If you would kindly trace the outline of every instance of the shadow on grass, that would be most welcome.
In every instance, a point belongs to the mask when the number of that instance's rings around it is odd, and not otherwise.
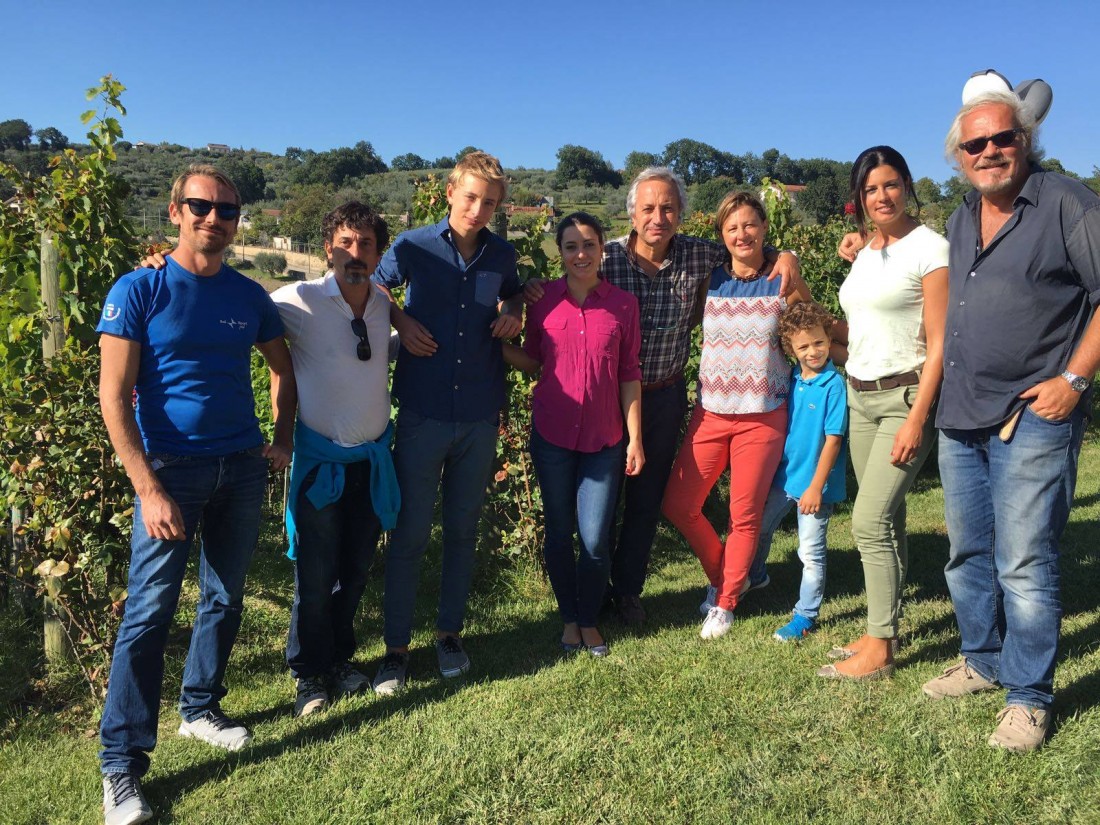
[[[438,675],[433,648],[418,646],[410,651],[409,684],[403,692],[390,696],[372,696],[368,690],[362,698],[335,702],[324,714],[296,723],[293,729],[275,737],[263,738],[245,750],[234,754],[212,753],[211,757],[150,781],[146,785],[147,794],[166,814],[170,812],[172,800],[185,798],[188,794],[209,782],[219,780],[243,766],[254,765],[298,749],[329,741],[353,731],[369,729],[394,716],[401,716],[446,699],[472,685],[527,676],[562,661],[555,644],[560,630],[556,615],[547,614],[545,619],[515,623],[503,632],[465,634],[464,643],[473,663],[471,673],[465,678],[442,680]],[[288,689],[286,701],[260,711],[238,717],[247,725],[253,726],[288,718],[291,712],[292,695]],[[288,678],[279,659],[270,678]],[[367,598],[377,598],[381,591],[368,592]]]
[[[1061,541],[1061,595],[1066,618],[1096,609],[1095,595],[1100,585],[1100,560],[1094,550],[1100,542],[1100,528],[1093,519],[1078,517],[1067,526]],[[908,562],[905,603],[942,600],[952,602],[944,572],[950,549],[948,537],[940,532],[909,532],[908,537]],[[959,636],[954,611],[941,616],[909,620],[908,634],[923,643],[901,651],[901,664],[949,663],[959,656]],[[772,586],[748,596],[737,612],[744,616],[790,611],[797,598],[803,568],[795,553],[788,553],[780,560],[769,560],[768,568]],[[865,591],[863,570],[858,549],[830,547],[825,601],[864,597]],[[676,625],[686,623],[684,616],[694,617],[691,607],[698,604],[705,582],[700,570],[700,588],[646,598],[646,607],[655,617]],[[1100,672],[1080,679],[1058,693],[1059,707],[1074,713],[1100,704]],[[1060,663],[1088,655],[1100,647],[1100,620],[1060,637]],[[654,550],[654,564],[671,564],[692,557],[683,540],[663,523]],[[721,496],[711,493],[703,512],[718,528],[724,527],[726,516]],[[829,613],[828,623],[836,625],[866,617],[864,605]],[[917,493],[939,487],[931,459],[913,489]],[[1077,495],[1074,505],[1075,513],[1100,501],[1100,490]],[[779,531],[798,537],[793,516],[788,517]]]
[[[392,716],[403,715],[449,697],[471,685],[528,676],[562,661],[558,640],[562,629],[556,610],[548,609],[537,617],[510,622],[501,630],[464,632],[463,641],[473,665],[467,677],[444,681],[439,675],[433,646],[415,643],[410,652],[408,688],[396,695],[383,697],[366,692],[363,698],[336,702],[324,714],[296,723],[291,731],[259,741],[240,753],[226,754],[212,750],[212,756],[176,772],[150,780],[146,786],[149,797],[167,813],[173,799],[183,799],[191,791],[236,770],[238,766],[252,765],[303,747],[333,739],[352,730],[374,726]],[[293,575],[291,563],[284,556],[269,557],[265,548],[258,553],[249,577],[248,595],[260,592],[267,603],[262,618],[252,617],[256,624],[250,628],[247,608],[241,634],[252,633],[259,645],[240,644],[234,652],[229,669],[251,673],[256,680],[282,680],[288,685],[284,700],[261,710],[235,716],[250,728],[291,717],[293,694],[280,641],[272,643],[270,617],[281,617],[283,637],[289,621]],[[376,558],[355,626],[361,650],[376,646],[380,636],[384,559]],[[422,570],[413,632],[434,626],[440,579],[439,547],[431,548]],[[474,588],[478,605],[507,596],[501,592],[502,570],[510,564],[497,556],[480,557]],[[173,631],[166,654],[178,676],[190,639],[190,626],[182,625]],[[360,659],[360,670],[371,676],[379,661]],[[178,677],[165,686],[165,696],[179,690]]]

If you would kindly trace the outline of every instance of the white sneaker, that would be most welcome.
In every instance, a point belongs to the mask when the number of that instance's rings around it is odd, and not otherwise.
[[[409,654],[400,652],[387,652],[373,681],[373,691],[380,695],[392,695],[405,688]]]
[[[103,804],[105,825],[133,825],[149,820],[153,814],[152,810],[142,793],[139,780],[135,775],[128,773],[110,773],[103,775]]]
[[[708,615],[711,609],[716,606],[717,592],[717,588],[709,584],[706,589],[706,594],[704,600],[699,606],[699,611],[704,617]]]
[[[734,612],[715,606],[709,612],[700,632],[701,639],[715,639],[719,638],[727,633],[731,625]]]
[[[195,738],[217,747],[232,751],[239,751],[251,742],[253,736],[244,725],[231,720],[219,711],[208,710],[201,716],[189,722],[185,720],[181,723],[178,733],[186,738]]]
[[[296,680],[296,695],[294,707],[294,717],[304,717],[323,710],[328,706],[330,698],[325,688],[324,681],[321,677],[304,677]]]

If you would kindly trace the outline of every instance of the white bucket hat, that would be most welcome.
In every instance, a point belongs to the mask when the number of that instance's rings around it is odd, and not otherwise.
[[[1019,97],[1024,107],[1034,116],[1037,126],[1045,118],[1051,106],[1053,95],[1051,87],[1042,79],[1033,79],[1022,82],[1013,87],[1009,80],[992,68],[972,74],[965,84],[962,93],[962,101],[964,105],[982,93],[993,91],[1013,92]]]

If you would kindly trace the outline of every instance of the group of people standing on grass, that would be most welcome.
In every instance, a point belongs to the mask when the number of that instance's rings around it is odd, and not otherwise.
[[[773,531],[796,508],[803,579],[791,619],[774,633],[787,642],[813,631],[824,595],[827,528],[832,507],[845,498],[845,453],[850,453],[858,488],[852,519],[867,586],[867,633],[830,653],[819,677],[862,680],[889,676],[894,671],[906,565],[905,495],[940,432],[939,456],[951,548],[946,577],[960,624],[963,659],[923,687],[933,699],[1004,687],[1008,698],[989,743],[1019,751],[1040,747],[1048,733],[1060,615],[1058,544],[1072,501],[1078,452],[1100,355],[1100,198],[1076,181],[1040,169],[1036,128],[1049,106],[1049,88],[985,73],[969,89],[946,141],[947,153],[975,188],[948,222],[949,241],[919,224],[911,173],[892,147],[874,146],[858,156],[850,178],[858,227],[839,252],[855,262],[839,294],[845,321],[814,304],[795,256],[767,246],[767,212],[753,195],[732,192],[717,210],[718,243],[678,234],[687,199],[682,179],[666,167],[644,169],[628,189],[629,235],[606,242],[599,222],[582,212],[563,218],[556,232],[564,273],[560,281],[519,283],[513,247],[485,229],[508,189],[499,161],[483,152],[467,154],[448,179],[448,217],[389,241],[385,222],[367,206],[349,202],[326,216],[322,228],[330,269],[322,279],[286,286],[269,296],[222,262],[241,210],[236,188],[214,167],[194,167],[174,183],[169,213],[181,239],[170,257],[119,278],[103,309],[101,402],[108,431],[136,491],[128,602],[116,645],[101,732],[105,819],[111,825],[144,821],[153,814],[139,786],[156,739],[165,645],[193,536],[201,531],[198,610],[183,678],[180,734],[236,751],[252,734],[221,711],[226,663],[240,623],[245,573],[256,540],[266,467],[292,466],[287,521],[296,580],[286,660],[296,682],[295,714],[321,711],[335,695],[366,688],[390,694],[405,686],[419,572],[440,498],[443,564],[434,644],[441,676],[456,677],[471,667],[461,639],[480,512],[495,455],[507,364],[537,374],[530,448],[543,498],[546,567],[562,617],[561,649],[609,655],[597,620],[608,597],[628,624],[646,621],[641,594],[660,513],[686,537],[708,578],[701,638],[724,636],[745,593],[769,583],[765,564]],[[353,622],[381,530],[393,530],[386,558],[383,611],[386,652],[373,681],[355,668]],[[253,345],[271,366],[275,439],[265,446],[254,413],[248,367]],[[729,521],[724,540],[702,514],[703,503],[725,469],[730,470]],[[704,329],[697,404],[680,443],[688,403],[684,371],[699,322]],[[395,355],[396,423],[390,421],[386,362]],[[403,286],[403,307],[388,293]]]

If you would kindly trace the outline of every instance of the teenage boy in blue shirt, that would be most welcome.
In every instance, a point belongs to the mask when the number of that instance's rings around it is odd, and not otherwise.
[[[799,597],[791,620],[775,632],[774,638],[781,641],[799,640],[815,628],[824,591],[828,525],[834,504],[845,499],[844,437],[847,427],[847,402],[844,382],[830,360],[832,316],[817,304],[806,302],[791,305],[780,319],[780,335],[784,350],[798,361],[792,372],[787,436],[783,456],[766,503],[754,568],[762,569],[770,549],[773,533],[790,509],[796,506],[799,537],[798,557],[804,565]]]
[[[506,401],[505,372],[500,339],[514,337],[521,329],[522,300],[499,303],[520,293],[514,248],[485,227],[506,196],[507,182],[498,159],[479,151],[464,156],[451,174],[446,189],[450,212],[442,222],[402,233],[387,252],[371,278],[388,289],[405,286],[404,312],[394,308],[392,321],[402,340],[391,392],[399,403],[393,459],[403,502],[386,556],[384,596],[384,638],[387,651],[372,687],[380,694],[394,693],[404,687],[419,571],[430,538],[437,491],[442,491],[443,560],[435,644],[441,674],[448,678],[459,676],[471,666],[460,639],[473,569],[479,516],[496,451],[500,413]]]

